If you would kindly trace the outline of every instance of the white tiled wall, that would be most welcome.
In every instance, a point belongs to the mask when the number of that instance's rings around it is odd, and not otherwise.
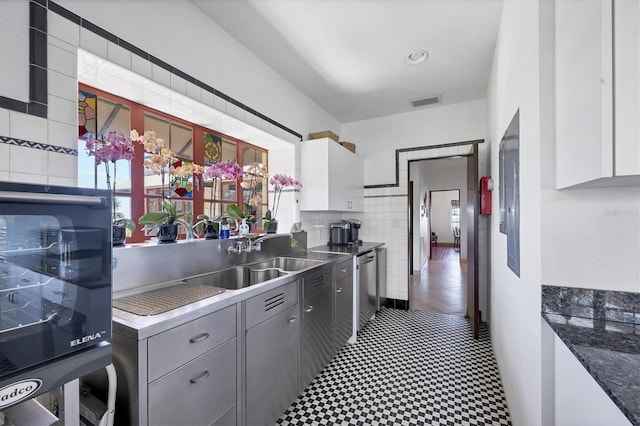
[[[399,183],[398,187],[370,188],[364,189],[364,212],[359,214],[336,212],[301,212],[303,227],[308,233],[308,247],[325,244],[329,238],[329,224],[344,219],[353,218],[361,220],[363,224],[359,234],[361,239],[372,242],[385,242],[387,249],[387,297],[402,300],[409,300],[408,287],[409,280],[408,269],[408,203],[407,199],[408,161],[459,155],[467,155],[470,151],[470,145],[462,146],[401,152],[399,156]],[[487,221],[480,217],[479,236],[480,256],[479,260],[481,304],[481,309],[487,281],[487,253],[481,248],[486,246]],[[479,174],[484,175],[488,167],[485,160],[480,166]],[[486,147],[480,143],[480,158],[486,158]]]

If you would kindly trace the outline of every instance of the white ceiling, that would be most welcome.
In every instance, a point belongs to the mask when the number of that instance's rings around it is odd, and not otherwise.
[[[441,105],[485,98],[503,0],[189,0],[208,16],[295,86],[343,123],[411,111],[410,100],[441,94]],[[403,59],[415,49],[428,50],[429,60],[418,65],[407,65]]]

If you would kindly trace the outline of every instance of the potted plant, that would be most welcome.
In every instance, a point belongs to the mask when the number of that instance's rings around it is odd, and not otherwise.
[[[282,191],[286,188],[290,188],[294,189],[302,187],[302,185],[300,181],[284,174],[274,174],[269,181],[269,183],[274,186],[274,198],[272,208],[274,210],[267,210],[262,218],[263,228],[267,233],[277,233],[277,214]]]
[[[262,203],[262,198],[257,192],[258,185],[264,178],[268,177],[267,167],[263,164],[254,162],[243,172],[243,179],[240,186],[248,192],[247,202],[243,204],[243,209],[236,204],[232,204],[227,207],[227,213],[228,217],[238,222],[244,219],[250,224],[254,225],[256,220],[255,216],[256,212],[256,207]]]
[[[151,154],[144,160],[144,167],[152,171],[161,177],[161,195],[162,211],[156,212],[149,212],[139,218],[138,223],[144,226],[146,231],[157,230],[157,237],[160,242],[171,242],[176,240],[178,235],[178,224],[184,225],[188,240],[194,237],[191,225],[184,221],[188,214],[184,213],[177,214],[175,207],[169,198],[168,184],[165,192],[166,175],[181,177],[202,175],[203,167],[196,164],[183,164],[178,167],[174,167],[174,163],[178,160],[175,152],[166,146],[164,140],[156,136],[155,131],[147,130],[140,136],[135,129],[130,132],[131,140],[136,141],[143,145],[146,153]]]
[[[132,233],[135,229],[135,223],[116,210],[118,205],[115,193],[117,173],[117,162],[120,160],[130,160],[134,158],[134,149],[132,141],[119,132],[112,131],[106,134],[106,139],[102,140],[89,136],[86,141],[86,151],[88,155],[94,157],[96,166],[104,163],[107,189],[111,192],[112,198],[112,245],[117,246],[124,245],[126,240],[127,232]],[[111,172],[113,172],[113,182],[111,179]]]
[[[189,215],[186,213],[177,213],[175,206],[168,200],[163,200],[163,210],[158,212],[148,212],[139,218],[138,223],[144,226],[145,230],[150,231],[157,230],[157,237],[160,242],[172,242],[176,240],[178,235],[178,224],[183,225],[190,239],[192,236],[192,227],[183,219]]]
[[[236,180],[243,175],[242,168],[236,163],[230,161],[218,162],[206,168],[202,174],[202,179],[206,181],[213,181],[212,198],[216,199],[218,187],[218,182],[222,180]],[[206,239],[218,238],[219,230],[219,216],[213,214],[213,209],[214,201],[210,203],[209,215],[203,214],[198,215],[197,218],[200,219],[194,226],[197,234],[201,234],[204,229]]]

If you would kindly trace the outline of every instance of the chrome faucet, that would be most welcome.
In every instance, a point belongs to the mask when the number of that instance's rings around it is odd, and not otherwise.
[[[229,246],[227,249],[227,254],[239,254],[243,252],[244,251],[248,251],[246,247],[245,249],[244,241],[241,239],[237,240],[236,240],[234,244]]]
[[[250,239],[248,241],[246,250],[247,252],[256,251],[261,251],[261,245],[263,241],[274,238],[286,236],[288,235],[291,240],[295,241],[293,234],[289,233],[290,234],[267,234],[254,240]],[[297,240],[296,243],[297,246]]]
[[[227,254],[240,254],[244,252],[248,253],[253,252],[257,252],[261,251],[261,245],[263,241],[268,240],[273,238],[282,237],[288,236],[291,241],[291,247],[294,248],[297,246],[297,241],[294,237],[290,232],[289,234],[266,234],[263,236],[255,239],[249,238],[244,238],[236,240],[234,245],[229,246],[227,249]]]

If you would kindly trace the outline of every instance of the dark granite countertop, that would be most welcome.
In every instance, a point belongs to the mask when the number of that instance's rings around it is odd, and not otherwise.
[[[384,245],[386,243],[374,242],[363,242],[362,245],[324,245],[312,247],[306,250],[314,252],[339,253],[348,254],[359,255],[363,254],[376,248]]]
[[[542,316],[558,336],[630,421],[633,425],[640,426],[640,293],[636,293],[550,286],[542,286]]]

